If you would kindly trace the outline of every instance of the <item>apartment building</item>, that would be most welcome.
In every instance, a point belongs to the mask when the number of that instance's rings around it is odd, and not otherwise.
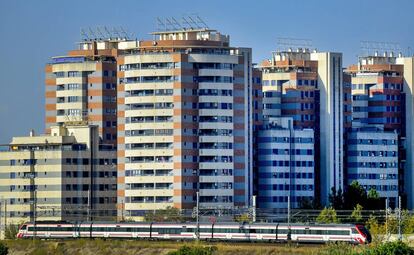
[[[383,126],[378,126],[373,125],[369,126],[364,126],[357,128],[354,127],[348,136],[348,152],[347,163],[348,185],[354,181],[358,181],[358,183],[368,191],[372,189],[376,190],[380,197],[389,199],[390,204],[395,205],[398,200],[398,178],[399,174],[398,153],[398,135],[396,130],[392,131],[384,131]]]
[[[50,127],[56,125],[61,125],[67,122],[76,121],[87,121],[89,124],[98,126],[102,143],[116,145],[117,141],[116,135],[117,131],[117,58],[119,53],[125,48],[135,46],[137,42],[123,38],[113,38],[111,39],[97,39],[85,40],[79,43],[79,48],[76,50],[69,51],[67,55],[53,57],[51,62],[45,66],[46,78],[45,102],[46,118],[46,133],[50,133]]]
[[[2,146],[0,153],[0,194],[4,210],[3,216],[8,224],[17,224],[23,221],[43,220],[71,220],[75,221],[96,219],[105,220],[112,220],[116,218],[116,151],[113,145],[99,145],[98,126],[78,125],[50,126],[50,134],[37,136],[32,131],[30,136],[14,137],[10,143]]]
[[[412,130],[413,112],[413,57],[404,57],[401,53],[397,55],[385,52],[381,54],[375,52],[374,54],[360,57],[357,64],[351,66],[346,70],[352,77],[352,96],[353,118],[353,126],[361,126],[379,125],[383,131],[378,131],[386,136],[386,132],[395,132],[398,136],[398,165],[399,193],[403,198],[403,202],[407,201],[407,205],[410,209],[414,205],[412,168],[413,164],[412,148],[413,142]],[[390,197],[395,195],[393,191],[382,192],[383,197]],[[390,174],[393,174],[394,169],[390,169]],[[378,177],[376,181],[381,182]]]
[[[259,167],[258,178],[258,192],[259,198],[258,203],[260,208],[277,209],[287,209],[289,200],[291,208],[299,208],[302,204],[311,202],[314,198],[315,194],[315,170],[314,129],[293,129],[293,118],[289,117],[271,117],[265,121],[259,133],[258,140],[258,163]]]
[[[330,52],[311,52],[307,49],[288,50],[273,52],[271,59],[265,61],[261,64],[263,89],[263,116],[264,120],[274,117],[291,117],[293,121],[292,125],[293,129],[313,129],[314,133],[315,146],[314,150],[315,156],[315,170],[316,196],[321,199],[322,204],[327,204],[330,191],[333,186],[336,190],[343,189],[344,179],[343,156],[345,112],[349,115],[349,109],[344,109],[344,91],[342,71],[342,54]]]
[[[196,192],[199,192],[200,208],[230,208],[248,206],[252,192],[252,141],[252,76],[251,49],[232,47],[228,36],[211,29],[190,29],[154,32],[155,41],[140,41],[138,47],[126,50],[118,58],[118,195],[119,211],[124,211],[127,217],[142,216],[146,211],[164,208],[171,206],[192,209],[196,203]]]

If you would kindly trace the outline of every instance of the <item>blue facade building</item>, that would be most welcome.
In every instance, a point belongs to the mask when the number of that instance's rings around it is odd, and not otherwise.
[[[315,195],[314,135],[313,129],[293,129],[292,124],[292,118],[284,117],[272,117],[263,124],[262,130],[259,131],[258,146],[258,159],[259,163],[258,184],[259,208],[288,208],[288,197],[290,197],[291,207],[298,208],[304,200],[311,201]]]

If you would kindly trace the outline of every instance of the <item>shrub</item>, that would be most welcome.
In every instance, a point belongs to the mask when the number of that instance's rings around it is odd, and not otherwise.
[[[10,225],[6,226],[5,231],[5,239],[17,239],[16,234],[17,236],[18,230],[18,225],[8,224]]]
[[[339,223],[339,219],[338,221],[336,210],[331,207],[327,208],[325,207],[320,213],[316,219],[317,222],[320,223],[326,223],[324,224],[333,223]]]
[[[8,247],[2,243],[0,243],[0,255],[7,255],[8,253]]]
[[[169,252],[168,255],[212,255],[216,253],[217,249],[217,247],[213,246],[204,247],[200,246],[189,246],[183,245],[185,246],[180,247],[180,249],[176,251]]]
[[[384,243],[369,249],[367,249],[361,253],[359,254],[362,255],[414,255],[414,249],[410,247],[406,244],[400,241],[396,241],[394,242],[390,242]]]
[[[354,248],[352,245],[342,242],[335,242],[331,243],[326,244],[326,246],[321,249],[320,254],[323,255],[347,255],[355,253],[353,252],[353,248]]]

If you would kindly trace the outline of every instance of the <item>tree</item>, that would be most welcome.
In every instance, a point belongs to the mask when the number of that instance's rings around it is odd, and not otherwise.
[[[334,208],[338,210],[343,209],[344,201],[344,197],[341,189],[340,188],[337,192],[335,188],[336,187],[332,187],[331,189],[331,193],[329,195],[329,199],[330,205]]]
[[[8,248],[5,244],[1,243],[0,244],[0,255],[7,255],[8,253]]]
[[[353,211],[351,215],[351,219],[354,223],[358,223],[362,221],[362,211],[363,207],[361,205],[357,204]]]
[[[367,198],[367,206],[366,204],[367,209],[374,210],[384,209],[383,208],[383,201],[380,200],[379,193],[375,190],[377,189],[371,189],[368,191]]]
[[[384,241],[385,235],[384,237],[385,231],[385,225],[383,225],[379,224],[377,219],[375,216],[371,215],[370,217],[365,224],[365,225],[369,230],[372,236],[372,242],[375,243],[381,243]]]
[[[10,225],[6,226],[5,231],[5,239],[17,239],[16,234],[17,236],[18,230],[18,225],[8,224]]]
[[[321,212],[316,219],[317,222],[320,223],[339,223],[339,221],[337,217],[337,214],[334,208],[331,207],[327,208],[325,207]]]
[[[302,209],[322,209],[320,203],[317,199],[311,199],[307,197],[303,197],[303,198],[299,200],[299,208]]]
[[[179,209],[169,206],[168,207],[164,209],[156,210],[149,212],[145,213],[144,220],[148,222],[180,222],[184,221],[184,218],[181,213]]]
[[[344,204],[343,209],[350,210],[351,210],[358,204],[364,206],[362,207],[366,207],[367,198],[367,194],[365,189],[356,181],[353,181],[347,188],[344,194]]]

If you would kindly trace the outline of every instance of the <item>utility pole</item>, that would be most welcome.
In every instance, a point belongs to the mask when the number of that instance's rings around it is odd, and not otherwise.
[[[199,221],[199,191],[197,191],[196,194],[196,216],[197,228],[197,232],[196,234],[198,240],[200,236]]]
[[[290,211],[291,209],[290,206],[291,208],[290,204],[290,193],[288,196],[288,224],[290,229]]]
[[[91,185],[88,190],[88,205],[87,209],[88,221],[92,221],[91,216],[91,203],[92,205],[91,200],[91,187],[92,189]]]
[[[388,203],[388,198],[386,198],[385,203],[385,222],[386,232],[386,236],[388,236],[388,205],[389,201]]]
[[[256,195],[253,195],[252,200],[253,211],[252,212],[252,221],[253,223],[256,222]]]
[[[293,176],[292,169],[292,164],[294,161],[292,150],[293,149],[292,146],[293,143],[292,138],[293,127],[292,126],[292,120],[288,120],[289,130],[289,179],[288,198],[288,219],[289,229],[290,227],[290,216],[291,204],[292,186],[292,174]]]
[[[5,199],[4,202],[5,210],[4,208],[5,212],[4,219],[5,217],[4,221],[5,225],[5,230],[7,226],[7,199]]]
[[[124,214],[124,210],[125,204],[123,198],[121,201],[121,220],[124,221],[125,221]]]
[[[37,198],[37,191],[35,188],[34,193],[33,207],[34,209],[33,213],[34,223],[33,221],[34,227],[33,238],[33,242],[35,242],[37,232],[36,227],[36,219],[37,215],[35,214],[37,214],[36,210],[37,204],[36,202]]]
[[[401,212],[402,208],[401,201],[401,196],[399,196],[398,199],[399,203],[397,204],[399,204],[398,217],[398,229],[399,235],[398,237],[400,241],[402,240],[401,227]]]

